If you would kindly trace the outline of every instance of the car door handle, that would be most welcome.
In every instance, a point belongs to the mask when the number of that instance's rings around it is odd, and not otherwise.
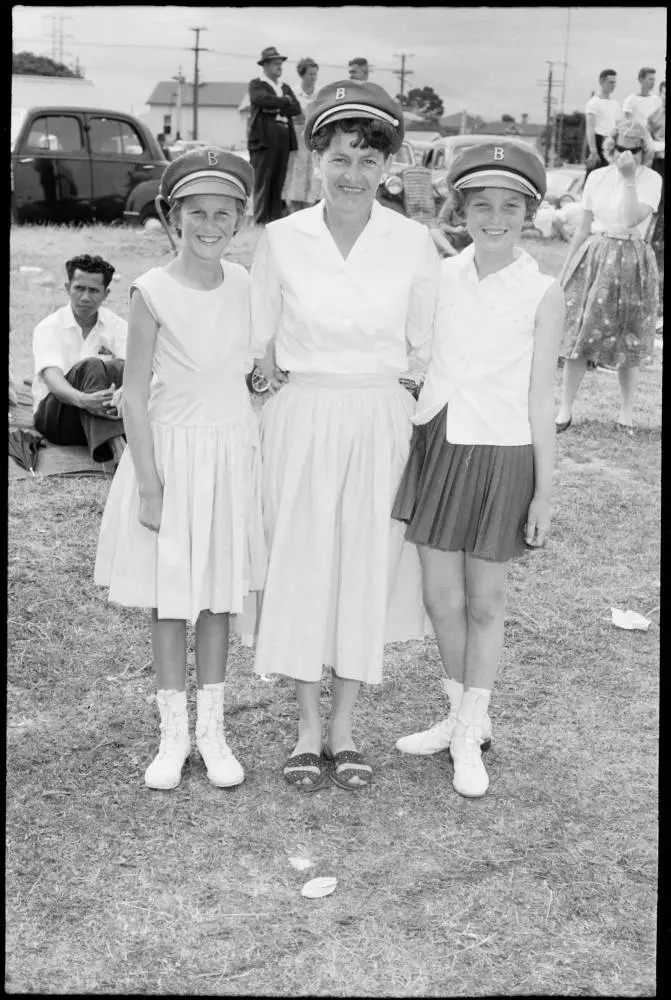
[[[20,158],[19,162],[22,163],[29,163],[34,162],[34,157],[28,157],[26,158]]]
[[[142,166],[141,164],[141,169],[146,170],[153,170],[154,168],[154,164],[143,164]]]

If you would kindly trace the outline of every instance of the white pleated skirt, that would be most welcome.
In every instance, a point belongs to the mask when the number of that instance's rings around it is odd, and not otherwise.
[[[156,608],[159,617],[195,622],[200,612],[241,614],[247,594],[264,586],[266,555],[261,506],[261,461],[257,419],[252,410],[222,426],[179,426],[152,422],[155,462],[163,487],[163,508],[159,533],[146,529],[139,521],[140,497],[130,449],[126,448],[112,482],[102,520],[94,573],[95,583],[109,588],[109,601],[126,606]]]
[[[415,546],[404,541],[405,526],[391,518],[392,503],[408,456],[415,400],[394,378],[370,376],[291,375],[289,381],[261,411],[264,525],[269,559],[256,647],[255,669],[258,674],[280,673],[304,681],[319,681],[323,665],[332,666],[338,676],[371,684],[381,683],[385,642],[422,638],[425,633],[425,616],[422,601],[420,564]]]

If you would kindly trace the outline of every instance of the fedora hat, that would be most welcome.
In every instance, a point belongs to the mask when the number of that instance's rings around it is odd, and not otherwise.
[[[288,57],[281,55],[274,46],[263,48],[260,59],[257,62],[258,65],[263,65],[265,62],[278,59],[284,61],[286,61]]]

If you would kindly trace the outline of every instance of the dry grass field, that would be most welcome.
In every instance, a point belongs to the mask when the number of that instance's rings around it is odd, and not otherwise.
[[[617,433],[617,377],[601,369],[588,376],[576,405],[574,427],[558,439],[553,530],[547,546],[511,566],[504,660],[492,703],[495,743],[487,758],[492,787],[484,800],[466,801],[453,792],[447,757],[407,758],[394,751],[395,738],[441,716],[438,657],[434,641],[390,647],[383,686],[364,691],[357,708],[355,735],[375,766],[375,782],[366,793],[350,794],[332,787],[302,798],[284,784],[279,768],[295,737],[295,707],[290,682],[254,677],[251,650],[232,644],[227,707],[229,740],[246,768],[246,783],[230,791],[212,788],[196,753],[174,793],[149,792],[142,773],[156,750],[157,727],[147,613],[112,606],[91,581],[95,546],[109,481],[102,478],[21,479],[9,485],[5,992],[11,993],[259,996],[466,997],[489,995],[655,996],[657,847],[661,346],[643,371],[632,440]],[[60,230],[14,229],[11,240],[11,360],[16,379],[31,375],[30,342],[34,322],[62,303],[63,260],[77,252],[100,252],[120,270],[107,304],[126,315],[129,280],[169,255],[165,236],[122,229]],[[648,632],[618,630],[610,621],[610,607],[636,610],[653,620]],[[338,878],[335,894],[313,901],[299,895],[303,881],[319,874]],[[545,270],[556,274],[566,249],[561,244],[528,242]],[[255,235],[243,232],[230,253],[248,265]],[[314,865],[301,873],[288,860],[299,854]],[[40,265],[42,274],[21,274],[20,265]]]

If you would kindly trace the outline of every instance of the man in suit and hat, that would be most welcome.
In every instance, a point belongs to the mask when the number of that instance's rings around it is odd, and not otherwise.
[[[290,152],[298,148],[292,118],[301,114],[301,106],[288,84],[278,84],[286,57],[280,54],[274,46],[263,49],[258,63],[263,69],[263,76],[250,81],[249,90],[251,113],[248,130],[248,148],[254,173],[254,187],[253,198],[254,218],[257,225],[263,225],[283,217],[282,193]]]

